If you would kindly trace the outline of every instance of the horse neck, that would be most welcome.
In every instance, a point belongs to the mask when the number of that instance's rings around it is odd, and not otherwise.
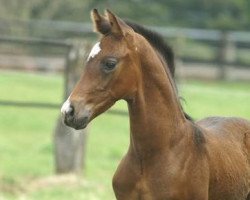
[[[139,154],[143,157],[163,149],[170,147],[174,141],[178,141],[180,139],[183,126],[186,121],[178,100],[175,90],[171,81],[171,77],[165,72],[163,63],[157,54],[151,49],[152,52],[146,52],[144,47],[144,51],[148,55],[142,54],[141,57],[141,76],[138,89],[134,99],[128,101],[128,105],[130,118],[131,140],[131,147]]]

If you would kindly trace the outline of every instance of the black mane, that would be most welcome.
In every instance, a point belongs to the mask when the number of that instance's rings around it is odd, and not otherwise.
[[[156,49],[159,51],[159,52],[163,57],[168,66],[170,72],[174,82],[175,84],[175,79],[174,81],[175,75],[175,64],[174,60],[175,60],[174,54],[172,49],[164,40],[162,36],[158,33],[154,31],[148,29],[144,27],[133,22],[125,20],[126,24],[130,26],[135,32],[141,35],[146,39],[147,39],[150,44]],[[191,117],[186,113],[184,111],[185,118],[191,121],[193,121],[192,117]]]
[[[133,22],[127,21],[126,20],[126,24],[130,26],[135,32],[143,36],[144,36],[153,47],[159,51],[159,52],[163,57],[168,66],[169,69],[171,73],[172,78],[174,79],[175,74],[175,70],[174,55],[172,48],[165,42],[162,36],[158,33],[154,31],[148,29],[144,27]]]

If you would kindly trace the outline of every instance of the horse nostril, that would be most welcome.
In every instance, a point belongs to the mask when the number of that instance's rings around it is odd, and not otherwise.
[[[73,106],[71,105],[70,105],[66,112],[67,115],[70,116],[74,116],[74,110],[75,110]]]

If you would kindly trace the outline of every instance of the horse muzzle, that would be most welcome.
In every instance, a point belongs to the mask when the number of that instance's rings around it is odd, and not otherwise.
[[[88,125],[91,114],[90,116],[90,110],[88,109],[84,109],[80,112],[76,110],[76,106],[74,106],[68,99],[63,105],[61,109],[62,116],[64,124],[77,130],[84,129]]]

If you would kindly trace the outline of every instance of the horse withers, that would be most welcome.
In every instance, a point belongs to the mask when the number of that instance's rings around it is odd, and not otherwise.
[[[66,125],[79,129],[85,128],[90,121],[111,107],[116,101],[123,99],[127,101],[130,121],[130,143],[127,154],[123,158],[113,178],[113,187],[117,200],[245,200],[250,199],[250,167],[249,163],[250,147],[250,122],[244,119],[236,118],[211,117],[195,122],[183,111],[178,97],[174,80],[174,69],[173,54],[171,50],[159,35],[136,24],[123,21],[108,10],[104,17],[94,9],[91,14],[96,31],[101,34],[101,39],[92,49],[88,58],[81,78],[62,108],[63,119]]]

